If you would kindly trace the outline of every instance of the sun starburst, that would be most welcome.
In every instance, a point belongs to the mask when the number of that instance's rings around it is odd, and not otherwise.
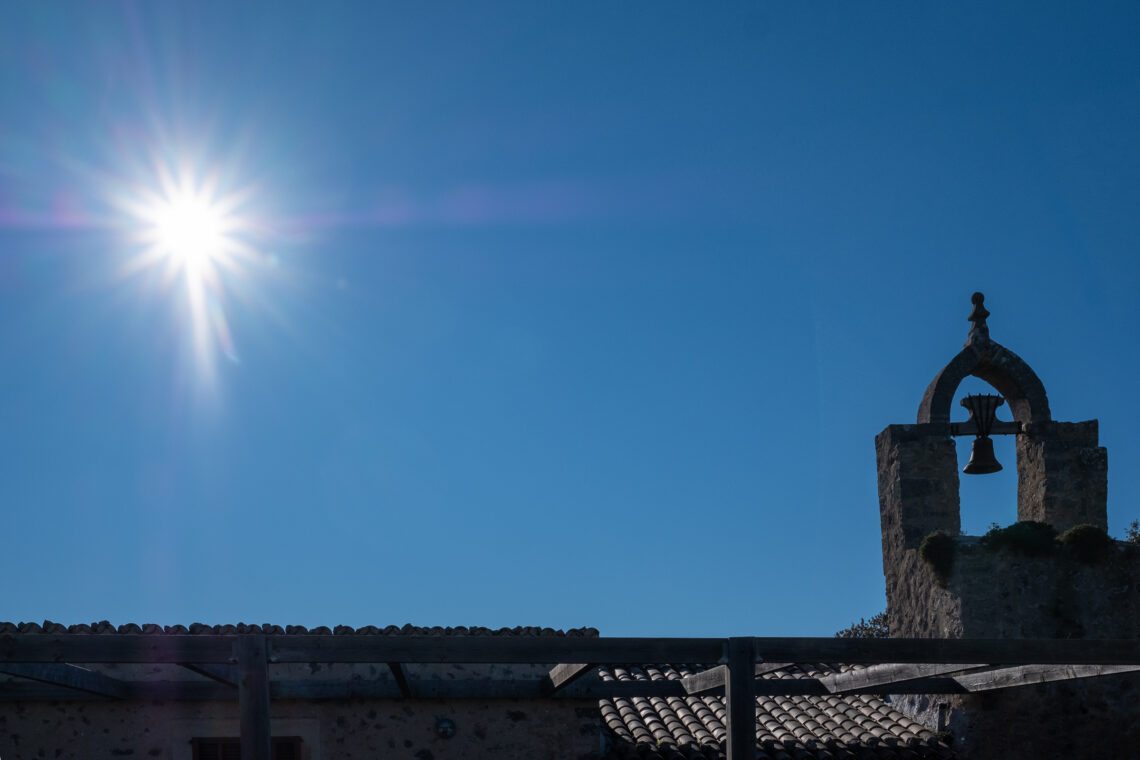
[[[220,353],[235,363],[238,359],[226,312],[226,297],[238,289],[256,255],[252,242],[253,224],[247,208],[251,194],[249,190],[223,189],[218,171],[206,172],[186,160],[174,166],[155,161],[152,181],[136,183],[131,191],[119,198],[119,205],[129,217],[131,234],[138,247],[125,268],[128,273],[159,271],[163,285],[181,284],[185,291],[188,320],[196,364],[203,376],[212,376],[215,357]]]

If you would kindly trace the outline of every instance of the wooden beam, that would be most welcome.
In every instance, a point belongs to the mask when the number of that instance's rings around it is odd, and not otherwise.
[[[724,639],[622,638],[479,636],[392,636],[380,634],[345,635],[266,635],[270,662],[449,663],[668,663],[676,665],[720,661]],[[761,662],[841,662],[854,664],[915,663],[969,664],[974,663],[1140,665],[1140,640],[1061,640],[756,638],[757,657]],[[233,663],[233,643],[244,636],[157,634],[56,635],[0,633],[0,662],[31,663]]]
[[[681,682],[687,695],[698,695],[715,691],[723,691],[727,677],[725,665],[719,665],[712,668],[681,678]]]
[[[128,695],[128,685],[122,681],[100,673],[68,664],[26,663],[0,663],[0,673],[80,691],[99,696],[121,699]]]
[[[755,675],[759,676],[788,668],[796,664],[792,662],[762,662],[755,665]]]
[[[719,692],[723,692],[725,681],[725,670],[722,664],[681,679],[687,694],[692,695]],[[787,668],[795,663],[759,663],[754,666],[754,673],[757,677]],[[781,683],[790,680],[805,681],[809,679],[797,678],[793,679],[761,679],[757,686],[758,693],[763,693],[765,689],[778,687],[764,686],[766,682],[773,681]],[[818,693],[813,690],[806,693]]]
[[[905,663],[887,663],[858,669],[823,677],[819,680],[833,693],[842,694],[855,692],[866,693],[868,689],[878,688],[883,693],[899,693],[892,691],[892,685],[901,682],[959,672],[973,668],[988,667],[984,664],[955,664]]]
[[[80,634],[7,634],[0,634],[0,662],[115,663],[228,663],[233,662],[233,645],[238,636],[207,635],[107,634],[84,635]]]
[[[181,667],[220,683],[233,687],[237,687],[239,678],[238,668],[236,666],[199,663],[178,663]]]
[[[1022,665],[980,672],[957,675],[952,678],[971,692],[1008,688],[1064,680],[1069,680],[1140,671],[1139,665]]]
[[[543,693],[541,680],[427,679],[409,681],[409,687],[417,699],[534,699],[550,696]],[[270,700],[383,699],[398,699],[402,697],[397,685],[391,680],[347,680],[300,680],[274,681],[269,684]],[[559,700],[588,700],[643,697],[688,697],[681,680],[607,681],[585,677],[559,691],[553,698]],[[151,682],[130,682],[124,698],[143,701],[188,702],[234,700],[234,689],[218,682],[192,681],[155,681]],[[38,682],[0,683],[0,700],[53,701],[86,700],[99,698],[92,694]],[[827,695],[831,693],[816,679],[762,679],[757,681],[757,693],[761,695]],[[723,695],[723,688],[707,693]],[[946,693],[943,688],[931,693]],[[951,687],[964,691],[955,683]]]
[[[273,699],[295,699],[312,700],[335,699],[398,699],[404,696],[397,684],[389,680],[376,681],[368,680],[338,679],[334,680],[293,680],[270,683],[270,694]]]
[[[945,676],[936,676],[896,682],[878,688],[879,693],[886,691],[892,694],[962,694],[1018,687],[1055,681],[1088,678],[1140,671],[1140,665],[1072,665],[1040,664],[1004,667]],[[844,693],[866,693],[864,688]]]
[[[945,694],[979,692],[1066,679],[1095,677],[1140,670],[1140,666],[1039,665],[1004,668],[946,676],[930,676],[884,684],[869,680],[863,683],[845,683],[839,691],[843,694]],[[410,692],[422,699],[531,699],[545,696],[541,679],[522,680],[490,679],[426,679],[408,681]],[[302,679],[270,682],[270,698],[311,700],[367,698],[393,699],[402,697],[399,686],[390,680],[323,680]],[[591,674],[559,690],[555,699],[586,700],[641,697],[688,697],[683,680],[604,681]],[[221,701],[234,699],[233,688],[220,683],[197,681],[152,681],[144,682],[122,682],[123,698],[147,701]],[[52,701],[59,700],[87,700],[107,697],[46,681],[0,682],[0,700]],[[757,696],[835,695],[835,683],[825,678],[755,678],[753,687]],[[706,690],[703,694],[724,694],[723,685]],[[703,672],[705,679],[720,668]]]
[[[681,680],[656,680],[604,681],[596,675],[582,678],[566,687],[555,695],[555,699],[602,699],[648,697],[683,697],[687,695]]]
[[[268,636],[271,663],[306,662],[495,663],[578,663],[621,664],[634,662],[683,664],[718,661],[722,652],[724,640],[712,638],[618,638],[477,636],[394,636],[357,634],[336,636],[290,635]]]
[[[12,681],[8,682],[0,682],[0,701],[4,702],[17,701],[37,702],[56,701],[86,701],[101,700],[105,701],[107,697],[99,696],[85,692],[36,681]]]
[[[271,746],[268,667],[265,637],[257,635],[239,636],[235,644],[235,654],[238,661],[239,675],[239,702],[241,737],[241,757],[245,760],[271,760]]]
[[[419,679],[409,681],[410,692],[418,699],[537,699],[549,696],[543,692],[543,679]],[[398,698],[402,695],[392,681],[333,680],[312,681],[295,680],[271,683],[271,694],[274,699],[297,699]],[[682,697],[686,695],[679,680],[640,681],[604,681],[584,677],[555,694],[555,699],[584,700],[625,697]]]
[[[681,680],[688,694],[693,695],[723,690],[725,683],[725,669],[723,665],[719,665],[712,668],[682,678]],[[754,666],[754,675],[759,676],[787,668],[795,663],[759,663]]]
[[[726,760],[756,760],[756,679],[754,673],[755,661],[754,640],[748,637],[734,637],[727,640],[728,663],[724,670],[727,721],[725,726],[727,733]]]
[[[826,686],[817,678],[800,678],[771,679],[756,679],[754,688],[756,696],[792,696],[815,695],[826,695],[831,694]],[[880,693],[879,691],[855,692],[856,693]]]
[[[1059,639],[895,639],[790,638],[765,637],[755,639],[758,654],[766,661],[821,662],[860,664],[891,663],[920,663],[967,664],[982,662],[1014,664],[1140,664],[1140,639],[1094,640]]]
[[[129,683],[128,698],[143,701],[233,701],[238,694],[233,687],[219,682],[209,681],[137,681]]]
[[[399,662],[388,662],[386,663],[394,678],[400,693],[405,698],[412,698],[413,692],[409,685],[407,678],[402,666]]]
[[[592,664],[582,663],[567,664],[563,663],[553,667],[543,681],[543,694],[552,695],[590,672],[598,666]]]

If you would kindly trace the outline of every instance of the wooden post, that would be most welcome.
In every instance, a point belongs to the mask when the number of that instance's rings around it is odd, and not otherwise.
[[[271,742],[269,708],[269,686],[266,641],[261,635],[240,635],[235,643],[239,672],[239,699],[242,760],[271,760]]]
[[[754,643],[752,637],[730,637],[728,641],[728,658],[725,687],[727,722],[727,737],[726,760],[756,760],[756,712],[755,663]]]

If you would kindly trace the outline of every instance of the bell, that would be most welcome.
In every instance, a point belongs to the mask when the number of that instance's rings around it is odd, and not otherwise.
[[[986,474],[996,472],[1003,469],[1002,465],[996,460],[992,439],[988,437],[976,437],[973,442],[970,460],[964,467],[963,472],[967,474]]]
[[[967,474],[986,474],[1000,471],[1002,466],[996,459],[989,434],[996,420],[996,411],[1005,401],[1000,395],[967,395],[959,402],[970,412],[970,420],[974,423],[976,434],[971,453],[971,458],[962,471]]]

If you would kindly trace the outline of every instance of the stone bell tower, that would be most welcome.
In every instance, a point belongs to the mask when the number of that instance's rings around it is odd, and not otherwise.
[[[1140,548],[1107,539],[1107,453],[1098,443],[1098,421],[1064,422],[1053,420],[1043,383],[1023,359],[990,338],[983,295],[975,292],[968,336],[963,349],[935,376],[923,395],[915,424],[890,425],[876,437],[883,558],[891,633],[893,637],[978,638],[1140,638]],[[1131,674],[959,696],[899,698],[898,706],[939,729],[949,729],[962,757],[1126,757],[1140,744],[1140,680]],[[998,470],[988,435],[1016,435],[1018,520],[1049,524],[1059,534],[1078,525],[1091,525],[1103,548],[1094,557],[1078,556],[1059,541],[1032,555],[993,541],[962,535],[955,436],[975,436],[973,457],[966,473]],[[969,421],[951,422],[952,401],[962,380],[971,375],[988,382],[1000,395],[967,397],[961,404],[971,411]],[[919,551],[925,538],[940,531],[944,557],[940,567]],[[1007,404],[1013,421],[997,421],[993,410]]]

